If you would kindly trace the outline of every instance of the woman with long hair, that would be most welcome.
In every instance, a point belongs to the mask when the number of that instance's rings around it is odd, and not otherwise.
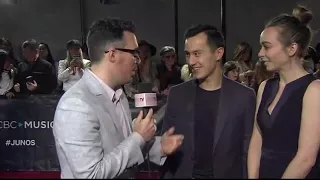
[[[252,77],[251,86],[249,86],[255,90],[255,92],[258,92],[258,89],[260,85],[263,81],[273,77],[274,72],[267,71],[266,67],[263,61],[262,60],[258,60],[255,66],[254,73],[255,71],[253,79]]]
[[[54,60],[50,49],[48,45],[48,44],[41,42],[39,45],[39,54],[40,58],[42,58],[44,60],[48,61],[54,68],[56,71],[56,64],[55,60]]]
[[[85,68],[88,68],[90,65],[90,61],[86,59],[83,58],[83,56],[80,42],[76,40],[70,40],[67,44],[67,55],[66,59],[59,61],[58,74],[58,80],[62,82],[63,84],[63,90],[66,91],[74,85],[74,84],[80,80],[83,74]]]
[[[240,67],[240,71],[239,78],[240,81],[247,86],[251,86],[250,85],[251,80],[254,75],[252,60],[252,48],[249,44],[245,42],[240,42],[236,47],[236,48],[234,52],[233,58],[232,60],[238,63]]]

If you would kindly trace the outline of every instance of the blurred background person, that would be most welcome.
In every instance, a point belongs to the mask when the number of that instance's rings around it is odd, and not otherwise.
[[[17,58],[16,60],[14,53],[12,44],[9,40],[5,38],[1,38],[0,41],[0,49],[2,49],[9,53],[9,57],[8,58],[10,59],[8,59],[14,67],[18,67],[18,65],[20,62]]]
[[[15,81],[16,81],[15,86],[16,90],[21,94],[27,95],[30,94],[50,94],[57,86],[57,82],[55,69],[53,67],[48,61],[44,60],[39,57],[39,45],[36,40],[32,39],[25,41],[22,45],[23,56],[24,58],[23,62],[19,63],[18,68],[18,72]]]
[[[250,87],[252,88],[257,92],[260,85],[263,81],[273,77],[274,72],[267,71],[266,67],[263,61],[262,60],[258,60],[255,66],[254,73],[254,77],[252,79]]]
[[[238,62],[240,67],[240,71],[239,78],[240,81],[247,86],[251,86],[250,85],[251,80],[254,75],[252,60],[252,48],[249,44],[245,42],[240,42],[236,47],[235,52],[234,50],[234,55],[232,60]]]
[[[316,46],[315,51],[316,49],[316,54],[315,69],[314,75],[316,78],[320,78],[320,44],[319,42]]]
[[[182,83],[183,82],[180,76],[181,72],[181,67],[177,64],[176,53],[175,48],[171,46],[164,46],[160,51],[161,61],[159,65],[157,67],[158,77],[160,84],[160,90],[161,94],[168,95],[169,89],[171,86]]]
[[[181,79],[185,82],[190,80],[192,79],[192,75],[191,71],[192,73],[190,66],[187,64],[186,64],[182,66],[181,71],[181,76],[180,74]]]
[[[317,64],[316,59],[317,59],[316,55],[316,52],[314,48],[310,46],[309,45],[308,50],[306,54],[302,59],[302,63],[305,70],[310,73],[314,73],[316,70],[316,62]]]
[[[84,69],[89,67],[90,65],[90,61],[86,59],[83,58],[83,54],[81,48],[81,43],[77,40],[69,40],[67,44],[67,55],[66,59],[62,60],[59,61],[58,72],[58,80],[62,82],[62,87],[63,91],[66,91],[76,83],[80,80],[84,72]]]
[[[0,50],[0,96],[4,98],[8,98],[9,99],[14,97],[16,93],[14,89],[14,79],[17,72],[16,68],[12,65],[9,59],[9,53],[1,49]]]
[[[241,82],[239,80],[239,76],[240,68],[237,62],[233,61],[229,61],[225,63],[223,67],[223,74],[230,79],[237,82]]]
[[[146,84],[150,85],[152,92],[159,93],[159,79],[157,79],[157,71],[156,64],[151,58],[155,55],[157,51],[156,47],[145,40],[140,40],[138,43],[139,47],[140,48],[138,48],[140,61],[138,65],[137,72],[132,78],[131,82],[124,85],[124,90],[125,88],[126,95],[132,99],[134,96],[134,94],[138,93],[139,86],[142,84]]]
[[[42,59],[47,61],[54,67],[55,71],[57,71],[56,64],[56,62],[53,57],[50,49],[48,45],[48,44],[41,42],[39,45],[39,57]]]

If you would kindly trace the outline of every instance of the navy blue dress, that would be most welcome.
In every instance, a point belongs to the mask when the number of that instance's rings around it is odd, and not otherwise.
[[[268,108],[276,96],[279,86],[279,77],[276,77],[267,81],[258,111],[257,116],[257,122],[260,129],[263,140],[262,147],[259,178],[281,178],[289,164],[295,156],[298,149],[298,143],[301,119],[302,112],[303,98],[309,84],[315,79],[311,73],[291,82],[286,85],[281,96],[272,113],[269,115]],[[306,177],[309,178],[318,178],[315,166]]]

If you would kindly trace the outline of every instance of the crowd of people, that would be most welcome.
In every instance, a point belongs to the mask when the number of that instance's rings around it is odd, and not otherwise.
[[[71,40],[67,42],[66,49],[66,58],[58,61],[54,59],[48,44],[44,43],[39,43],[33,39],[25,41],[21,46],[23,53],[22,58],[16,59],[11,42],[5,38],[0,38],[0,51],[2,75],[0,81],[0,96],[4,98],[12,98],[20,95],[41,94],[62,93],[66,91],[81,79],[85,69],[90,68],[90,59],[87,50],[87,44],[81,44],[78,40]],[[123,89],[129,99],[134,98],[134,94],[138,93],[140,83],[149,84],[153,92],[167,96],[169,91],[170,87],[192,79],[192,70],[189,64],[181,65],[178,60],[175,48],[172,46],[165,46],[160,49],[159,54],[161,58],[160,63],[152,59],[157,53],[157,48],[144,39],[138,42],[139,47],[137,51],[140,61],[135,75],[130,82],[124,85]],[[229,78],[253,89],[257,92],[260,84],[267,79],[278,75],[278,73],[267,71],[264,62],[257,58],[252,54],[252,48],[247,42],[240,42],[234,50],[233,57],[223,64],[223,74]],[[320,66],[319,61],[320,47],[320,43],[315,47],[309,46],[307,52],[300,61],[307,72],[313,73],[316,78],[320,77]]]
[[[21,95],[40,94],[64,93],[81,79],[85,69],[90,69],[91,63],[87,51],[86,44],[82,45],[78,40],[71,40],[67,42],[66,49],[66,58],[58,61],[54,59],[48,44],[44,43],[39,43],[33,39],[25,41],[21,46],[23,53],[22,58],[17,59],[13,52],[13,48],[11,42],[5,38],[0,38],[0,48],[2,75],[0,82],[0,95],[4,98],[13,98]],[[176,58],[176,49],[172,46],[164,46],[159,52],[161,59],[160,64],[151,59],[157,52],[156,47],[145,40],[139,41],[139,48],[136,50],[140,60],[137,70],[137,74],[133,77],[131,81],[123,86],[123,89],[129,98],[133,98],[135,93],[138,93],[140,83],[150,84],[151,90],[159,94],[168,95],[169,88],[173,85],[183,82],[180,76],[180,67]]]

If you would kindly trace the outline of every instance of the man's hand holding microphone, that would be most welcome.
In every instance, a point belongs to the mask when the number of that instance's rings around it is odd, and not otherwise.
[[[156,121],[152,116],[153,116],[153,111],[151,107],[144,119],[143,116],[143,111],[140,111],[139,115],[138,116],[134,122],[134,131],[140,134],[146,142],[150,141],[154,136],[157,130]],[[166,132],[162,135],[161,140],[161,152],[164,157],[173,153],[177,150],[177,148],[181,146],[182,142],[183,142],[184,136],[179,134],[174,134],[174,128],[172,127]]]
[[[144,119],[143,116],[143,111],[141,110],[138,116],[134,122],[134,131],[138,133],[142,136],[145,141],[146,142],[147,142],[152,139],[155,134],[156,130],[156,126],[155,121],[152,116],[153,116],[153,111],[154,110],[150,109]]]

